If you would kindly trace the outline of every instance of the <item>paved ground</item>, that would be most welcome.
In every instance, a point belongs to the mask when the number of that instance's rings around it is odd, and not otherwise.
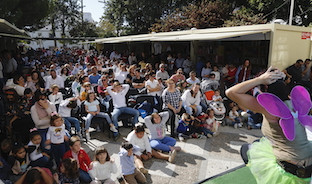
[[[177,145],[181,146],[182,151],[177,154],[174,164],[162,160],[152,159],[144,163],[149,172],[147,176],[148,183],[159,184],[189,184],[197,182],[243,164],[243,162],[239,154],[240,146],[245,143],[249,143],[262,136],[260,130],[248,130],[245,128],[235,129],[232,127],[220,127],[220,134],[219,136],[207,139],[190,139],[185,142],[181,142],[177,141]],[[119,151],[120,144],[123,140],[122,137],[126,137],[130,130],[129,128],[121,128],[120,131],[122,136],[116,141],[109,139],[106,131],[105,133],[91,132],[91,141],[83,145],[83,146],[89,155],[93,156],[93,150],[98,146],[104,145],[107,149],[111,156],[116,162],[119,165],[119,159],[117,154]],[[114,179],[121,174],[119,166],[117,174],[112,177]]]

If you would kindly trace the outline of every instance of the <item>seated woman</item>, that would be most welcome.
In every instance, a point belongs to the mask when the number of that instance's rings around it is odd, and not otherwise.
[[[186,90],[181,97],[184,109],[185,109],[186,113],[190,114],[191,115],[198,116],[202,111],[202,107],[200,104],[200,102],[201,94],[199,90],[200,88],[200,84],[194,84],[191,89]]]
[[[307,115],[311,107],[311,102],[309,93],[302,86],[296,86],[291,93],[291,104],[285,89],[285,83],[282,79],[285,75],[279,71],[270,67],[265,73],[258,77],[238,84],[225,91],[227,96],[239,105],[252,111],[261,113],[264,115],[262,127],[262,132],[264,136],[260,141],[252,144],[248,152],[248,165],[258,184],[259,183],[274,183],[301,184],[310,182],[312,167],[312,143],[308,140],[304,125],[311,125],[311,116]],[[261,84],[268,85],[268,93],[262,93],[256,98],[246,93],[251,89]],[[299,116],[293,117],[294,113],[293,108]]]
[[[36,102],[35,103],[31,108],[31,116],[36,128],[37,128],[40,135],[42,139],[41,144],[42,149],[44,149],[46,145],[45,146],[46,139],[46,135],[48,131],[48,129],[50,125],[51,114],[54,112],[56,112],[56,109],[54,105],[47,100],[47,95],[39,92],[39,93],[36,94],[35,99]]]

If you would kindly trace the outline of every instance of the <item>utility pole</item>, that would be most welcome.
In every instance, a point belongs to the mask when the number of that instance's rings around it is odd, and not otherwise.
[[[289,25],[292,25],[293,16],[294,4],[294,0],[291,0],[290,8],[289,21]]]
[[[81,22],[83,26],[84,19],[82,18],[84,18],[83,15],[83,0],[81,0]]]

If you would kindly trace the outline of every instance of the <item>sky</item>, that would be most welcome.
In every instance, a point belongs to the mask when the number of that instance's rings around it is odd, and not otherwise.
[[[86,12],[90,12],[92,15],[93,20],[97,22],[101,21],[100,20],[100,18],[103,14],[104,12],[104,8],[103,10],[104,3],[98,2],[101,1],[106,1],[104,0],[85,0],[83,1],[84,7],[83,11]]]

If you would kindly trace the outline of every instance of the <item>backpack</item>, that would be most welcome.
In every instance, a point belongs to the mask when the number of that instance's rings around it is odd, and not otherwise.
[[[137,108],[140,113],[141,117],[144,118],[148,115],[151,115],[153,113],[153,109],[152,104],[146,101],[145,101],[141,103]]]

